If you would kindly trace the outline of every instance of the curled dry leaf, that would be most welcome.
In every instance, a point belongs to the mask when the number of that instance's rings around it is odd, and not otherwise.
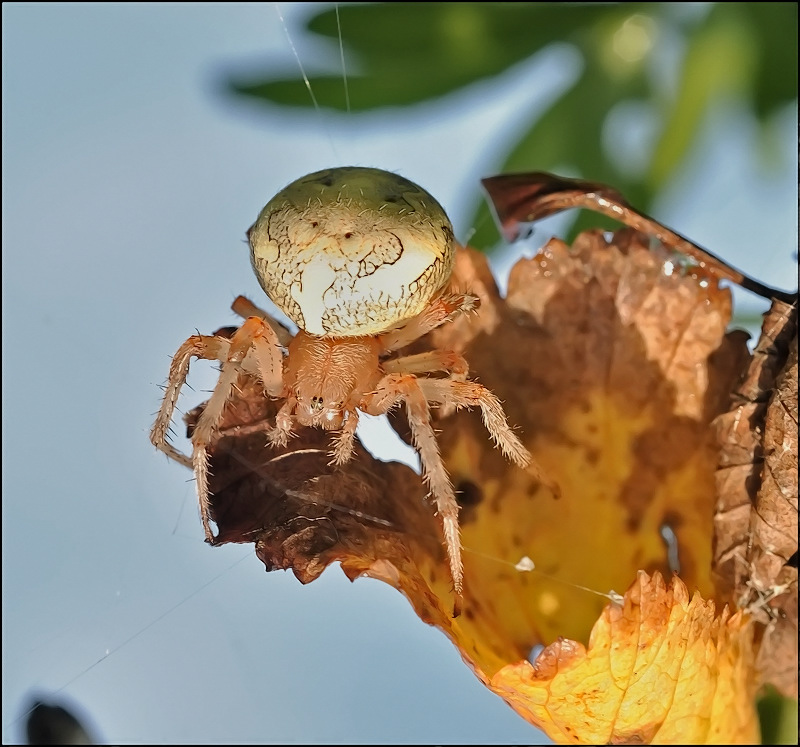
[[[418,344],[463,351],[473,375],[498,395],[547,478],[509,465],[490,445],[476,412],[438,412],[439,444],[459,495],[465,555],[464,614],[453,619],[450,580],[437,522],[418,476],[405,466],[376,462],[361,447],[352,463],[330,468],[328,434],[307,427],[283,450],[268,449],[264,432],[276,412],[255,381],[241,378],[238,393],[226,408],[223,435],[211,451],[213,511],[221,542],[252,542],[268,570],[290,567],[302,582],[312,581],[330,562],[339,561],[350,578],[367,574],[400,588],[424,621],[439,626],[453,641],[478,678],[558,742],[661,741],[750,743],[758,736],[752,689],[752,628],[747,618],[714,612],[710,546],[717,453],[711,422],[727,405],[735,377],[748,356],[742,336],[724,334],[730,317],[730,294],[700,268],[687,274],[647,237],[626,228],[609,237],[596,231],[580,235],[572,248],[553,239],[538,256],[518,262],[510,275],[507,299],[501,298],[483,255],[464,249],[457,256],[453,285],[481,296],[481,314],[454,321]],[[535,646],[548,644],[533,667],[525,662]],[[610,590],[626,588],[636,579],[619,608]],[[681,574],[667,589],[660,577]],[[402,414],[393,419],[402,432]]]
[[[706,249],[633,207],[620,192],[607,184],[560,176],[546,172],[503,174],[481,180],[505,236],[509,241],[519,237],[521,224],[533,222],[568,209],[585,208],[605,215],[659,241],[664,245],[689,258],[705,271],[717,278],[724,278],[768,299],[778,299],[790,304],[796,301],[796,294],[767,286],[738,270]]]
[[[775,301],[763,321],[761,336],[749,365],[735,388],[731,409],[717,419],[716,424],[720,446],[720,462],[717,478],[718,497],[715,514],[714,572],[722,598],[740,608],[748,610],[763,627],[758,632],[763,638],[759,647],[757,666],[761,682],[771,684],[788,697],[797,697],[797,644],[798,622],[797,569],[798,529],[797,306]]]

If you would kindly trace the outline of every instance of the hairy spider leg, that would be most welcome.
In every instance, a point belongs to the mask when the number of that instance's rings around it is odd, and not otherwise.
[[[238,315],[244,319],[254,316],[262,319],[268,323],[275,333],[281,345],[287,348],[292,339],[292,334],[284,325],[275,319],[267,312],[257,306],[245,296],[239,295],[233,302],[231,306],[232,310]]]
[[[192,467],[194,471],[202,521],[207,542],[212,543],[214,538],[210,525],[210,497],[208,480],[209,470],[207,446],[211,444],[225,406],[241,371],[240,365],[229,360],[223,362],[219,379],[195,426],[191,438],[193,446],[192,457]]]
[[[469,370],[467,362],[462,355],[453,351],[434,350],[401,357],[383,362],[382,367],[386,373],[430,373],[438,371],[442,371],[448,374],[455,380],[462,381],[466,380]]]
[[[483,422],[496,445],[506,457],[528,472],[533,477],[549,489],[556,497],[560,496],[560,488],[547,474],[523,445],[508,424],[505,414],[499,399],[489,389],[474,381],[455,381],[451,379],[440,379],[420,378],[419,385],[428,401],[458,408],[480,406]]]
[[[151,433],[151,441],[161,450],[182,463],[192,467],[195,475],[201,515],[207,542],[214,542],[214,536],[210,526],[210,501],[208,481],[209,472],[207,448],[213,441],[218,429],[218,425],[239,375],[243,372],[256,373],[270,396],[278,396],[283,392],[282,371],[282,351],[276,335],[272,328],[260,317],[249,317],[230,339],[214,336],[193,336],[183,343],[174,357],[170,370],[168,385],[162,405]],[[177,451],[166,438],[179,392],[185,382],[192,357],[222,361],[220,377],[194,429],[191,437],[193,448],[191,460]]]
[[[194,335],[186,340],[178,349],[172,359],[167,384],[161,406],[150,434],[151,443],[169,457],[188,467],[192,467],[192,460],[174,447],[168,440],[168,434],[177,401],[181,390],[186,381],[192,357],[209,360],[226,361],[230,347],[230,340],[221,337],[201,335]]]
[[[460,313],[466,313],[478,308],[480,301],[478,297],[468,294],[446,294],[432,301],[424,311],[401,326],[380,336],[381,355],[402,348],[453,318]]]
[[[527,467],[532,457],[508,424],[505,414],[499,399],[489,389],[474,381],[461,382],[448,379],[426,379],[420,379],[420,386],[428,402],[453,405],[457,408],[466,407],[471,408],[476,406],[480,408],[484,425],[497,446],[507,458],[522,468]]]
[[[349,461],[352,455],[355,435],[359,419],[358,411],[353,407],[347,411],[347,418],[335,440],[334,446],[330,455],[332,458],[331,465],[342,465]]]
[[[391,373],[382,378],[375,391],[364,398],[362,409],[372,415],[385,414],[401,401],[405,403],[413,441],[421,459],[423,475],[436,504],[437,511],[443,523],[443,532],[456,598],[454,617],[460,609],[463,590],[463,568],[458,517],[459,508],[453,487],[443,463],[434,431],[430,423],[430,413],[427,400],[415,376],[409,374]]]
[[[268,433],[268,437],[270,445],[284,447],[288,442],[288,438],[292,435],[293,421],[292,414],[298,402],[293,395],[289,395],[285,403],[281,407],[276,415],[276,423],[274,429]]]
[[[280,396],[283,391],[282,362],[283,356],[279,342],[272,327],[262,318],[254,316],[248,318],[232,336],[227,360],[222,364],[220,378],[197,423],[192,435],[193,450],[192,463],[195,475],[203,525],[208,543],[214,541],[210,526],[210,495],[208,481],[209,470],[207,448],[212,443],[224,411],[240,373],[250,368],[241,364],[253,362],[267,394],[274,397]]]
[[[480,306],[480,298],[469,294],[446,294],[435,300],[422,314],[398,329],[379,337],[383,353],[392,351],[405,346],[462,313],[473,311]],[[454,351],[443,351],[435,350],[385,362],[383,367],[386,372],[424,373],[438,371],[444,371],[456,380],[466,380],[469,369],[465,358]],[[449,415],[453,408],[444,405],[442,414]]]

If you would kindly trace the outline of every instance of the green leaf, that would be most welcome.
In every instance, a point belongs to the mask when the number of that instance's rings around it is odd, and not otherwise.
[[[691,34],[680,77],[678,95],[674,101],[666,102],[663,113],[664,125],[654,149],[647,179],[652,189],[656,190],[674,174],[688,154],[713,103],[721,98],[742,95],[751,87],[754,74],[756,53],[754,41],[748,29],[745,16],[735,4],[725,3],[713,7],[703,23]]]
[[[768,745],[789,744],[796,744],[798,731],[798,699],[781,696],[774,688],[768,687],[757,704],[761,726],[762,744]]]
[[[307,27],[313,34],[338,42],[340,26],[347,68],[351,111],[360,111],[389,106],[406,106],[439,97],[483,79],[497,75],[556,41],[578,40],[582,33],[610,15],[608,6],[540,3],[383,3],[346,5],[339,8],[339,23],[333,8],[311,18]],[[235,93],[283,105],[311,107],[313,103],[302,76],[276,79],[273,73],[260,73],[245,77],[239,75],[231,78],[227,86]],[[346,110],[338,51],[331,55],[331,67],[337,72],[308,76],[319,106]]]
[[[756,116],[763,120],[768,117],[777,109],[797,99],[798,85],[798,46],[797,42],[798,12],[798,3],[776,2],[754,2],[737,5],[743,14],[745,23],[753,39],[753,46],[757,53],[753,80],[750,95]]]

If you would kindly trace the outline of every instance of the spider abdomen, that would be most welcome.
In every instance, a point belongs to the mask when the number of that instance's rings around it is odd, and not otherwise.
[[[309,174],[287,186],[266,205],[248,232],[252,265],[262,287],[273,302],[303,330],[319,337],[354,337],[379,334],[397,326],[420,313],[448,281],[453,267],[455,247],[452,225],[439,203],[424,189],[397,174],[372,168],[342,167]]]

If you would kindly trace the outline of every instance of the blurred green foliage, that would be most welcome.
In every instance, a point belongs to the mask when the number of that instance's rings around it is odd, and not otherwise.
[[[762,745],[798,744],[798,703],[796,699],[781,696],[774,688],[768,687],[757,703],[761,727]]]
[[[693,145],[713,105],[738,99],[758,122],[765,140],[769,139],[771,115],[797,98],[798,81],[797,4],[760,2],[692,4],[660,3],[582,4],[574,3],[398,3],[355,3],[326,9],[308,19],[307,28],[331,54],[331,73],[308,76],[319,107],[356,112],[391,106],[409,106],[445,95],[483,79],[494,77],[555,43],[569,44],[582,58],[582,68],[574,81],[529,126],[517,142],[510,142],[496,172],[551,171],[611,184],[638,208],[649,212],[653,201],[691,155]],[[611,112],[621,104],[643,106],[656,126],[645,163],[634,167],[614,159],[603,144]],[[282,80],[267,72],[229,79],[228,88],[236,94],[271,103],[305,108],[315,106],[299,73]],[[485,205],[480,205],[471,223],[478,230],[469,242],[478,247],[491,247],[499,237]],[[349,98],[345,94],[338,53],[340,34],[348,73]],[[590,225],[611,225],[595,214]],[[584,216],[572,230],[581,230],[588,225]]]

